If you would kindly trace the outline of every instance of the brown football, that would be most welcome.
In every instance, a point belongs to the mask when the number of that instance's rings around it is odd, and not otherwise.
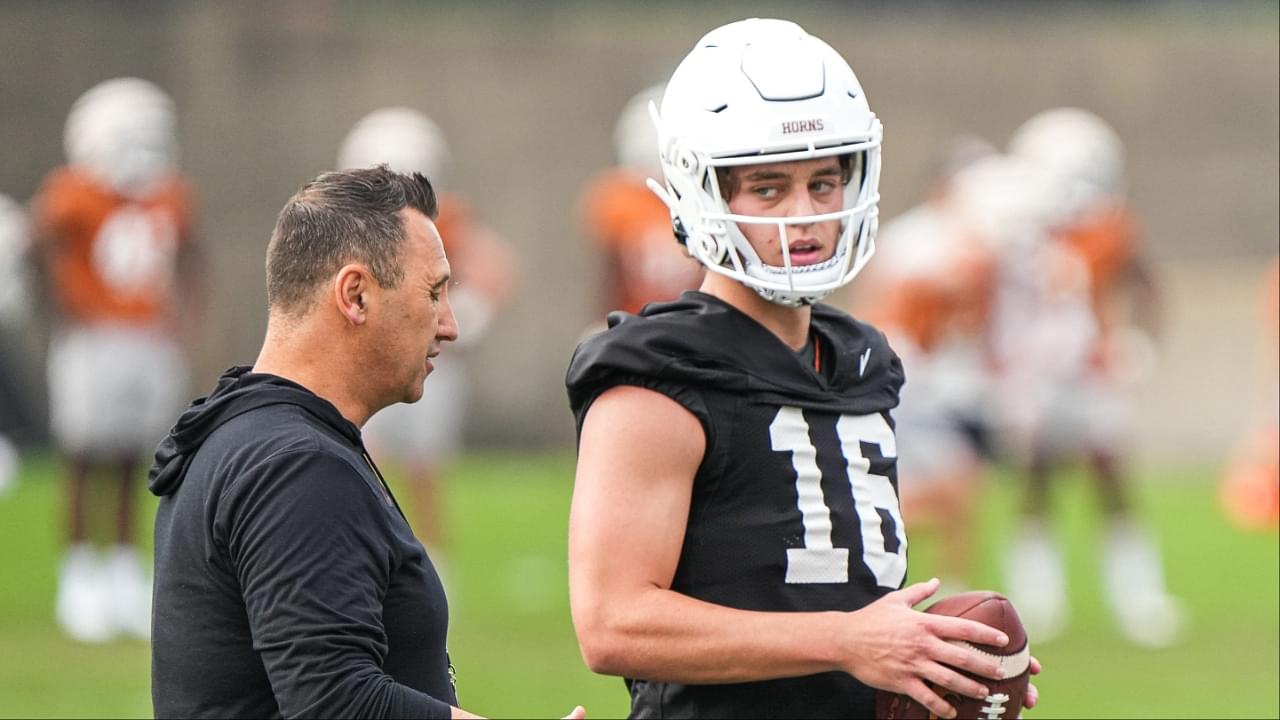
[[[1029,682],[1029,644],[1025,629],[1012,603],[999,593],[988,591],[971,591],[947,597],[926,608],[925,612],[975,620],[1005,632],[1011,641],[1003,648],[954,641],[980,653],[997,658],[1003,666],[1004,678],[1000,680],[984,678],[962,671],[967,676],[980,682],[990,690],[990,695],[983,701],[943,690],[942,695],[957,711],[957,718],[964,720],[1000,720],[1018,717]],[[926,708],[908,696],[880,690],[877,694],[876,717],[897,720],[929,720],[936,717]]]

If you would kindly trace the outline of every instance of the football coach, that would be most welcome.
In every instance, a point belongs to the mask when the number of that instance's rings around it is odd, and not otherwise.
[[[266,262],[268,320],[265,340],[254,365],[227,370],[209,396],[194,401],[158,448],[149,476],[149,489],[161,498],[156,518],[151,697],[157,717],[477,717],[459,709],[446,642],[449,610],[440,579],[361,440],[361,427],[374,413],[393,403],[418,401],[435,356],[459,334],[448,296],[450,268],[435,224],[437,201],[428,179],[379,168],[325,173],[302,187],[283,207],[269,243]]]

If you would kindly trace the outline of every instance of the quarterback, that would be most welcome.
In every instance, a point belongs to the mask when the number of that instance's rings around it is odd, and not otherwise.
[[[955,716],[944,694],[986,697],[984,684],[959,672],[998,679],[997,663],[952,644],[959,641],[1005,646],[1008,639],[988,625],[913,610],[938,589],[936,579],[904,588],[907,542],[896,489],[896,445],[891,415],[903,381],[901,363],[878,330],[818,301],[851,281],[872,255],[876,228],[882,128],[851,68],[833,48],[789,21],[752,19],[721,26],[700,40],[675,71],[654,114],[665,185],[651,184],[670,207],[676,237],[708,271],[699,289],[633,314],[613,313],[608,329],[584,341],[571,360],[566,385],[578,427],[579,453],[570,521],[569,556],[572,615],[584,660],[596,672],[626,677],[635,717],[871,717],[876,687],[910,695],[941,717]]]

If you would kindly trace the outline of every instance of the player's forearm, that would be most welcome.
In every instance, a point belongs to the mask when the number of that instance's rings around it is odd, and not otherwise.
[[[659,681],[707,684],[741,682],[805,675],[840,669],[838,646],[843,612],[788,613],[746,611],[710,604],[667,589],[654,588],[621,597],[598,596],[574,602],[574,620],[584,660],[593,672]]]

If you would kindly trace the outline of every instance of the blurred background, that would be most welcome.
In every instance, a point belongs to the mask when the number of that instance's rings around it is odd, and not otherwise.
[[[664,78],[708,29],[745,16],[788,17],[829,42],[852,64],[885,128],[881,215],[889,218],[920,202],[937,151],[953,136],[970,133],[1001,147],[1026,117],[1060,104],[1087,107],[1110,122],[1125,144],[1130,205],[1140,221],[1165,300],[1167,322],[1154,371],[1136,391],[1139,432],[1134,450],[1146,507],[1165,536],[1170,587],[1187,595],[1194,617],[1192,640],[1178,650],[1147,652],[1116,646],[1085,584],[1077,630],[1045,649],[1045,707],[1031,716],[1280,715],[1280,640],[1276,536],[1239,532],[1220,517],[1213,494],[1218,472],[1272,381],[1259,298],[1267,265],[1280,249],[1280,6],[1275,2],[645,2],[295,2],[110,3],[14,2],[0,3],[0,193],[27,202],[50,169],[64,162],[61,128],[74,100],[92,85],[115,76],[145,77],[171,94],[177,109],[181,169],[196,189],[199,239],[206,255],[207,317],[190,335],[191,395],[203,394],[225,367],[253,362],[265,328],[264,251],[277,211],[302,183],[331,167],[346,130],[375,107],[405,104],[430,114],[447,138],[453,160],[449,184],[515,251],[519,280],[509,303],[466,359],[473,383],[464,436],[469,453],[454,464],[447,493],[454,532],[449,563],[456,614],[452,639],[464,706],[494,715],[561,714],[581,701],[595,717],[626,713],[625,692],[619,680],[589,676],[577,658],[564,595],[564,527],[572,475],[573,425],[562,386],[565,367],[583,328],[601,319],[599,253],[582,234],[577,212],[584,185],[615,161],[612,128],[629,97]],[[145,643],[84,647],[58,637],[51,614],[60,529],[56,461],[48,453],[44,364],[51,317],[38,303],[26,321],[0,335],[25,424],[15,432],[27,462],[14,487],[0,503],[0,716],[136,716],[150,713]],[[1068,489],[1064,525],[1088,537],[1093,526],[1088,490]],[[985,518],[1013,505],[1016,486],[999,479]],[[1221,663],[1231,665],[1208,687],[1193,676]],[[980,545],[993,554],[1002,540],[998,526],[985,530]],[[1101,688],[1115,692],[1092,706],[1075,695]],[[921,545],[912,574],[927,572],[930,548]],[[1135,695],[1120,682],[1137,674],[1149,690]]]

